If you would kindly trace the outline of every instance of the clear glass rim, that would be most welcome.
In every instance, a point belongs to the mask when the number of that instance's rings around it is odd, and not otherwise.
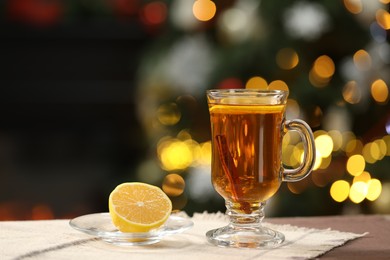
[[[271,95],[269,96],[276,95],[288,95],[290,91],[284,90],[276,90],[256,89],[210,89],[205,92],[209,95],[217,95],[224,96],[233,95],[246,96],[250,96],[255,94],[266,95]]]

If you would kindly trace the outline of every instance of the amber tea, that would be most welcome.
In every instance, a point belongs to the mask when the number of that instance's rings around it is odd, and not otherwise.
[[[264,201],[270,198],[279,188],[281,181],[281,157],[282,131],[280,127],[284,118],[285,105],[258,106],[210,105],[210,116],[213,134],[212,139],[214,148],[212,156],[212,182],[217,192],[223,197],[230,200],[234,203],[240,203],[239,208],[246,212],[250,212],[250,204]]]

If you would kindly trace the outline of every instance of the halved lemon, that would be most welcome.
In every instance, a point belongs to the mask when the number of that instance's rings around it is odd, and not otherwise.
[[[114,225],[122,232],[146,232],[159,227],[164,224],[170,215],[172,210],[172,203],[168,196],[158,187],[144,183],[134,182],[119,184],[111,193],[109,197],[109,211]]]

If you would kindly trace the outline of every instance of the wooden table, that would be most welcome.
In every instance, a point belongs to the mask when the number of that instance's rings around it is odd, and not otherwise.
[[[278,218],[270,219],[269,221],[277,224],[288,223],[292,225],[302,226],[322,229],[329,228],[329,227],[336,230],[347,232],[360,233],[369,232],[369,234],[361,238],[351,241],[340,247],[334,249],[322,256],[321,259],[390,259],[390,216],[366,215],[359,215],[357,216],[341,216],[317,217]]]

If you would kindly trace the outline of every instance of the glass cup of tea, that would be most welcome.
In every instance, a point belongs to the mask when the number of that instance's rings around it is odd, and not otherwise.
[[[227,226],[208,231],[206,235],[208,241],[212,244],[225,247],[263,248],[276,247],[285,240],[283,233],[264,227],[261,223],[264,217],[264,208],[267,200],[271,198],[278,190],[283,181],[290,182],[298,181],[308,176],[314,166],[315,158],[315,150],[313,134],[309,126],[303,121],[298,119],[286,121],[285,114],[288,91],[278,90],[230,89],[208,90],[207,95],[211,123],[212,145],[212,156],[211,171],[213,187],[225,200],[229,222]],[[294,169],[284,169],[282,162],[282,140],[287,131],[297,131],[302,139],[304,152],[301,165]]]

